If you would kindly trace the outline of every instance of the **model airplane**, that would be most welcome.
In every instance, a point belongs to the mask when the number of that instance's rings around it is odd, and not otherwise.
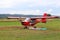
[[[24,29],[26,29],[30,27],[31,26],[35,28],[37,27],[35,25],[40,22],[45,23],[48,21],[46,19],[54,18],[54,16],[46,16],[49,14],[45,13],[43,13],[45,14],[41,17],[29,18],[27,18],[23,21],[21,23],[24,27]]]

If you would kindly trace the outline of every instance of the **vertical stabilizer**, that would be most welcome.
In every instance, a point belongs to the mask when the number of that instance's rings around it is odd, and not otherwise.
[[[44,13],[43,17],[47,17],[47,13]]]
[[[47,13],[44,13],[44,14],[41,20],[43,22],[41,23],[46,23]]]

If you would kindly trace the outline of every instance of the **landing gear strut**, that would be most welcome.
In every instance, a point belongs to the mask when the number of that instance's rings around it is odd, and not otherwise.
[[[34,28],[37,28],[35,25]]]
[[[27,25],[26,27],[25,25],[24,29],[28,29]]]
[[[24,29],[29,29],[29,27],[27,26],[25,26]],[[38,28],[36,26],[32,26],[34,28]]]

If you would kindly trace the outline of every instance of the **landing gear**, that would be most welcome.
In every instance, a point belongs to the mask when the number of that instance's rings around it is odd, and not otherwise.
[[[35,26],[28,26],[30,27],[26,26],[25,25],[24,29],[34,28],[38,28]]]
[[[37,28],[35,25],[34,28]]]
[[[27,25],[26,27],[25,25],[24,29],[28,29]]]

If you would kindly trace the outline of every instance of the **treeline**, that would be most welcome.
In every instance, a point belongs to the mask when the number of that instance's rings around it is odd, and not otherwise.
[[[43,15],[28,15],[16,14],[11,15],[13,14],[0,14],[0,18],[7,18],[8,16],[17,17],[41,17]]]

